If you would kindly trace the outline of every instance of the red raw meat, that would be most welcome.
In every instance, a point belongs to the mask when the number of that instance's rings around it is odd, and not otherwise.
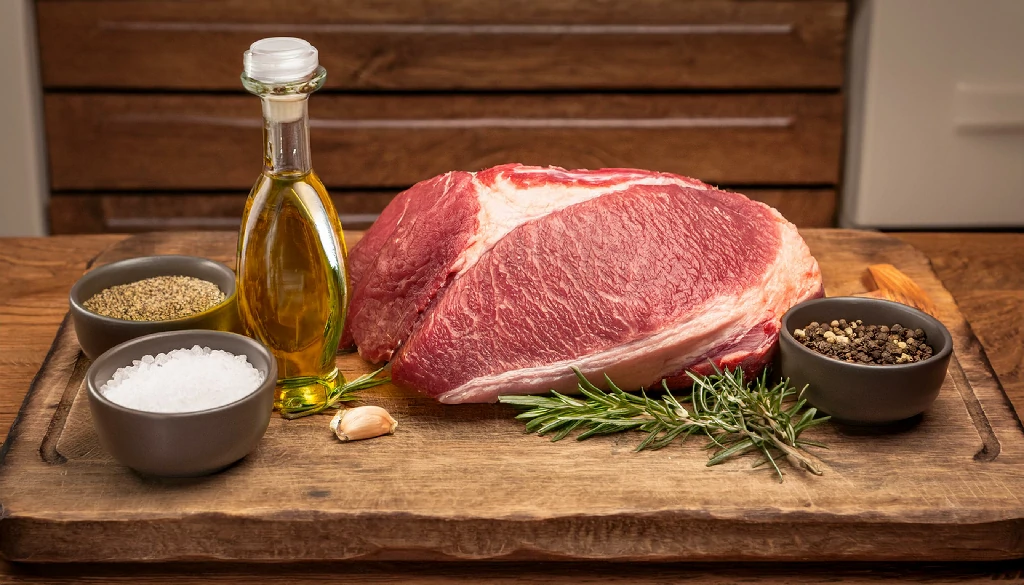
[[[364,358],[376,362],[392,359],[392,380],[450,403],[495,401],[497,396],[574,389],[573,365],[597,383],[606,373],[624,388],[649,387],[668,377],[671,386],[686,386],[685,370],[708,371],[712,364],[756,371],[769,361],[778,335],[780,316],[793,304],[822,294],[820,270],[794,226],[770,207],[681,176],[628,169],[584,171],[505,165],[475,173],[453,172],[422,182],[397,197],[351,252],[350,264],[354,285],[347,328]]]

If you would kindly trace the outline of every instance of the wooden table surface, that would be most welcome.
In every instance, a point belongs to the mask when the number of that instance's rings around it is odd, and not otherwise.
[[[926,565],[772,565],[738,566],[692,565],[550,564],[512,565],[499,563],[471,564],[372,563],[271,567],[227,565],[119,566],[20,566],[0,563],[0,582],[71,582],[85,577],[102,582],[197,583],[199,571],[220,582],[239,583],[255,580],[280,582],[355,582],[362,583],[401,582],[429,583],[522,582],[585,582],[658,583],[688,580],[699,582],[740,582],[759,577],[766,582],[813,582],[838,578],[846,582],[873,582],[898,578],[932,582],[986,582],[993,578],[1024,579],[1024,562],[990,564]],[[67,291],[99,252],[125,237],[116,235],[0,239],[0,434],[4,438],[17,413],[26,390],[43,361],[66,310]],[[985,349],[999,379],[1018,412],[1024,412],[1024,233],[905,233],[898,236],[919,248],[931,258],[936,272],[954,296]]]

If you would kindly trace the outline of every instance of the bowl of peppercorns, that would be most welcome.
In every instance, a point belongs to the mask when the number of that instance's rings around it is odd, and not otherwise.
[[[935,400],[944,381],[952,352],[952,338],[947,328],[934,317],[907,305],[879,299],[855,297],[830,297],[803,302],[791,308],[782,318],[779,345],[779,358],[782,375],[798,388],[806,387],[803,394],[810,404],[841,422],[853,424],[887,424],[907,419],[925,412]]]

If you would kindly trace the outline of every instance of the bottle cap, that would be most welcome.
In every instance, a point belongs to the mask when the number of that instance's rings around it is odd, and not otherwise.
[[[292,37],[271,37],[254,42],[244,54],[243,59],[244,72],[247,77],[266,83],[284,83],[300,81],[312,75],[319,66],[317,49],[305,40]]]

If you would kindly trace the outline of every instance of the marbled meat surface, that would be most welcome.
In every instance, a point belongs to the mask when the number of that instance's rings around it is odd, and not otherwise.
[[[686,370],[709,372],[712,365],[758,371],[772,358],[782,313],[797,302],[822,295],[821,272],[795,227],[771,207],[682,176],[630,169],[568,170],[508,164],[474,173],[455,171],[420,183],[399,195],[349,254],[353,285],[345,342],[355,342],[361,355],[372,362],[392,361],[392,380],[448,403],[491,402],[501,395],[575,389],[574,365],[597,383],[607,374],[623,388],[651,387],[667,377],[671,387],[687,386]]]

